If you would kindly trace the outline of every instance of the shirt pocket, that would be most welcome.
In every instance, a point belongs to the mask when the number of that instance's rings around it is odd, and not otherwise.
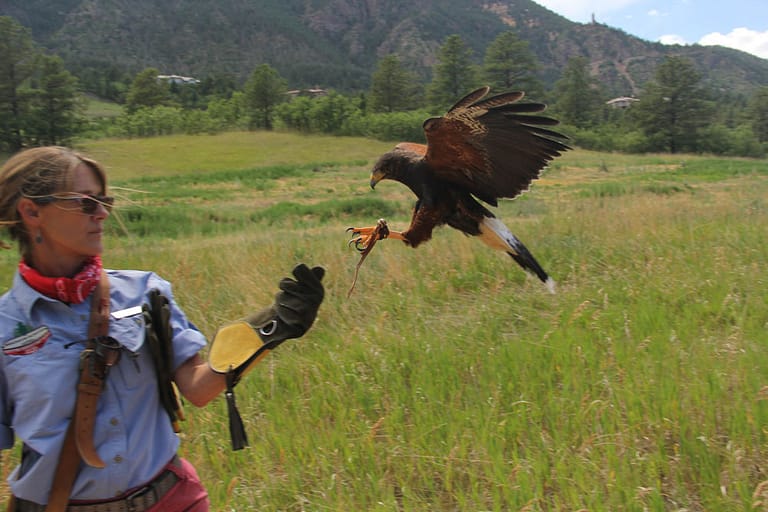
[[[145,343],[145,328],[143,318],[141,314],[118,319],[110,318],[110,336],[120,343],[122,349],[120,359],[117,365],[110,369],[110,378],[117,378],[122,388],[132,390],[144,385],[149,381],[154,382],[154,369],[149,352]]]

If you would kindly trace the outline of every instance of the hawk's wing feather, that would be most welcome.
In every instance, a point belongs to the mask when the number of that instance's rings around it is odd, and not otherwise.
[[[428,119],[424,124],[427,143],[425,162],[437,177],[466,188],[471,194],[495,206],[499,197],[514,197],[526,190],[534,179],[538,178],[542,169],[551,160],[569,148],[564,142],[564,135],[542,127],[558,125],[558,121],[547,117],[527,114],[541,112],[546,107],[541,103],[516,104],[524,95],[520,92],[507,93],[485,98],[488,87],[474,91],[458,102],[442,117]]]
[[[508,121],[517,122],[523,125],[528,126],[535,130],[537,129],[535,125],[553,126],[558,125],[559,121],[555,119],[543,116],[529,115],[522,115],[512,114],[505,112],[504,116]]]
[[[493,106],[494,110],[507,113],[535,113],[544,111],[546,109],[546,105],[542,103],[510,103],[506,102]],[[510,95],[500,95],[498,96],[506,97]],[[511,100],[507,99],[506,101],[519,101],[517,100]],[[520,97],[522,99],[522,92]]]
[[[468,107],[475,103],[487,95],[490,90],[490,87],[484,86],[473,91],[466,95],[455,103],[449,110],[450,111],[463,109]]]
[[[476,90],[469,94],[463,99],[456,103],[448,112],[448,115],[455,111],[466,109],[487,109],[500,107],[514,104],[525,96],[524,91],[515,91],[498,94],[487,98],[482,99],[491,90],[487,86]],[[470,104],[468,99],[476,100]],[[522,105],[535,105],[533,104],[519,104]]]

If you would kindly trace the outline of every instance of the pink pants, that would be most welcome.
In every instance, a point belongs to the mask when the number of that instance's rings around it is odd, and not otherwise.
[[[180,458],[181,468],[171,463],[166,466],[167,469],[173,472],[179,477],[179,481],[151,508],[146,512],[208,512],[210,505],[207,492],[201,482],[194,467],[187,460]]]

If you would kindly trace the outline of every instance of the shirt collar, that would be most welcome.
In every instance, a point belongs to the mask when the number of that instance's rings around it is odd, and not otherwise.
[[[14,275],[13,285],[10,291],[11,297],[18,305],[19,309],[24,313],[26,317],[30,317],[33,308],[37,301],[41,300],[54,303],[58,301],[42,294],[32,288],[21,276],[17,269]]]

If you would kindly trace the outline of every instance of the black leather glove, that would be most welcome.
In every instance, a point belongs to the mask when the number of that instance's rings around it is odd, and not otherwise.
[[[285,277],[279,283],[279,290],[273,304],[239,321],[226,325],[219,329],[211,344],[209,352],[209,366],[218,373],[232,373],[235,384],[247,373],[270,351],[288,339],[301,337],[306,333],[313,323],[324,297],[324,289],[321,281],[325,270],[321,267],[308,268],[305,264],[299,264],[293,270],[293,278]]]
[[[296,266],[293,270],[294,279],[287,277],[282,279],[279,284],[280,291],[276,295],[274,304],[244,319],[255,329],[264,343],[266,349],[272,350],[287,339],[298,338],[304,335],[312,325],[316,317],[320,305],[324,298],[324,289],[321,281],[325,272],[323,268],[318,266],[311,269],[302,263]]]
[[[280,280],[278,292],[272,305],[244,319],[222,327],[215,336],[209,351],[209,364],[212,370],[226,375],[226,397],[228,408],[229,426],[233,449],[239,450],[248,445],[248,439],[235,400],[234,389],[240,380],[270,351],[286,340],[303,336],[312,325],[317,315],[318,309],[324,298],[324,289],[321,281],[325,272],[322,267],[315,267],[311,269],[304,264],[299,264],[293,270],[293,278],[287,277]]]

